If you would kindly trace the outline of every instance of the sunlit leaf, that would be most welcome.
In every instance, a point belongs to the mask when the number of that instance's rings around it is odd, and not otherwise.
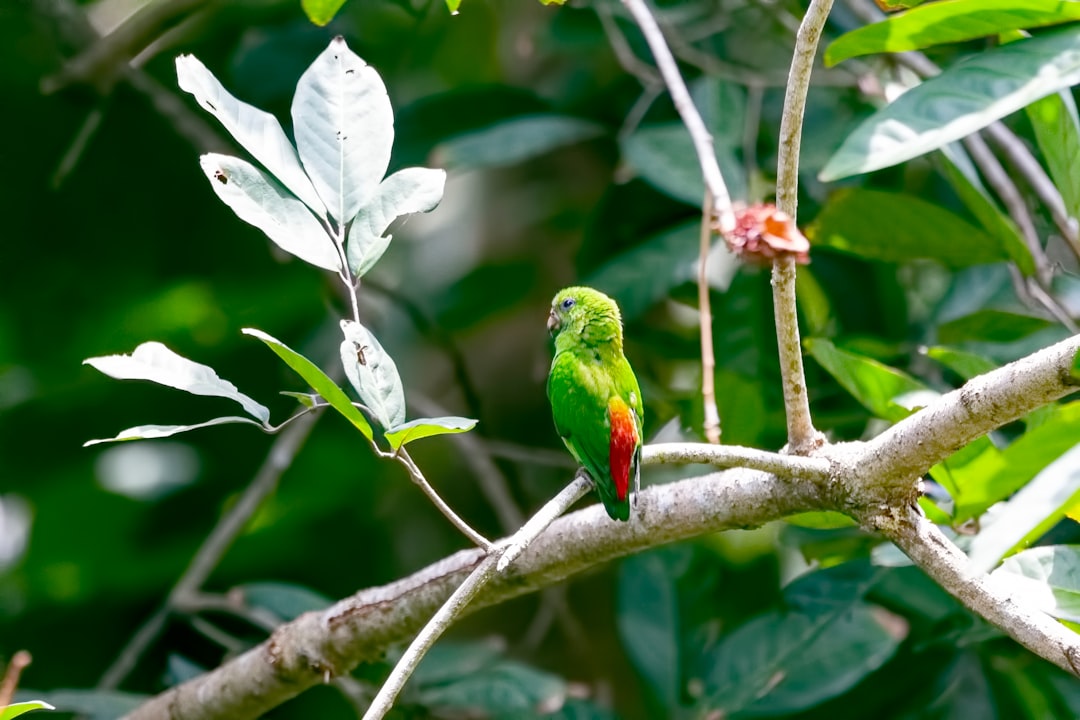
[[[981,356],[952,348],[938,346],[925,349],[926,355],[948,368],[965,380],[995,370],[999,366],[992,361]]]
[[[849,58],[874,53],[916,50],[941,44],[959,42],[1018,29],[1032,28],[1080,20],[1080,4],[1058,0],[951,0],[947,2],[932,2],[919,8],[855,30],[839,37],[826,48],[824,58],[827,66],[832,66]]]
[[[263,231],[274,243],[287,252],[309,263],[328,270],[337,271],[341,266],[341,257],[327,232],[306,206],[283,188],[271,177],[246,161],[228,156],[215,154],[205,154],[199,161],[216,195],[243,220]]]
[[[987,572],[1004,557],[1038,539],[1064,516],[1068,510],[1080,500],[1080,444],[1078,444],[1043,469],[1000,508],[992,525],[983,529],[973,540],[970,553],[971,564],[976,572]]]
[[[345,2],[345,0],[302,0],[301,3],[305,13],[313,24],[321,27],[325,26],[333,19]]]
[[[831,181],[888,167],[919,156],[965,136],[1041,98],[1080,82],[1080,26],[1069,26],[975,54],[953,65],[940,74],[907,91],[890,104],[870,117],[851,133],[820,173],[822,181]]]
[[[1016,592],[1026,605],[1062,620],[1080,623],[1080,545],[1056,545],[1031,548],[1017,553],[1005,559],[1000,567],[993,571],[992,576],[1008,584],[1011,591]]]
[[[143,439],[157,439],[169,437],[177,434],[207,427],[226,424],[250,424],[264,429],[264,425],[249,418],[236,416],[227,416],[213,419],[205,422],[187,425],[144,425],[136,426],[123,430],[114,437],[110,438],[95,439],[84,442],[83,446],[88,447],[98,444]]]
[[[177,79],[180,88],[192,94],[201,105],[218,119],[233,138],[257,160],[273,177],[317,214],[325,215],[325,206],[302,167],[296,150],[285,134],[277,118],[271,114],[238,100],[230,94],[198,59],[190,55],[179,55],[176,60]]]
[[[340,354],[346,375],[362,401],[386,431],[404,424],[406,411],[402,383],[393,359],[387,354],[378,341],[363,325],[350,320],[342,320],[340,324],[345,338],[340,347]]]
[[[911,195],[859,188],[842,190],[833,194],[806,231],[814,248],[826,247],[863,258],[897,263],[920,259],[936,260],[949,267],[962,267],[1010,259],[1009,255],[1002,247],[1000,241],[943,208]]]
[[[373,432],[367,420],[359,410],[353,405],[344,391],[316,365],[275,338],[257,329],[244,328],[243,333],[257,338],[263,342],[291,368],[296,372],[334,408],[348,420],[370,441],[373,437]]]
[[[423,438],[446,434],[453,434],[470,431],[477,424],[477,420],[459,417],[439,417],[435,418],[423,418],[410,421],[394,427],[386,432],[385,436],[392,448],[396,449],[406,444]]]
[[[1080,217],[1080,168],[1074,160],[1080,156],[1080,122],[1075,101],[1070,90],[1049,95],[1029,105],[1025,109],[1033,128],[1035,137],[1055,186],[1061,194],[1069,215],[1074,218]],[[1075,3],[1070,5],[1080,13],[1080,3]]]
[[[435,151],[437,162],[453,169],[462,169],[509,166],[546,154],[558,148],[588,140],[602,135],[605,131],[603,126],[581,118],[558,115],[517,116],[501,121],[489,127],[459,135],[441,144]]]
[[[195,395],[221,397],[237,402],[244,410],[264,424],[269,421],[269,409],[242,393],[231,383],[219,377],[212,368],[192,361],[177,354],[159,342],[141,343],[130,355],[116,355],[88,358],[82,362],[91,366],[103,373],[117,379],[145,380],[184,391]]]
[[[394,138],[393,113],[385,87],[378,73],[348,48],[343,38],[337,36],[303,74],[298,82],[292,105],[292,115],[297,148],[304,167],[333,218],[343,227],[374,195],[387,170]]]
[[[0,720],[11,720],[31,711],[40,709],[51,710],[56,709],[51,705],[43,701],[36,700],[11,704],[0,709]]]
[[[389,244],[391,236],[385,234],[391,223],[400,216],[420,212],[427,212],[436,207],[442,198],[446,175],[445,171],[425,168],[409,168],[396,172],[381,182],[373,197],[361,208],[349,229],[346,248],[350,270],[356,277],[363,276],[379,260]]]

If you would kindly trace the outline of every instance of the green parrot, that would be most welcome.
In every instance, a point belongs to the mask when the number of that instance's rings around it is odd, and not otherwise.
[[[555,350],[547,385],[555,426],[565,445],[592,479],[608,514],[612,519],[625,521],[629,519],[631,477],[636,493],[640,484],[640,465],[642,442],[643,404],[637,379],[624,355],[621,316],[616,302],[603,293],[588,287],[570,287],[559,292],[552,301],[547,326],[554,339]]]

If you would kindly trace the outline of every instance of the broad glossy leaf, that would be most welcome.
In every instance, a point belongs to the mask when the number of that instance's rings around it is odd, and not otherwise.
[[[667,555],[662,552],[652,552],[628,558],[620,565],[616,603],[617,623],[621,640],[633,664],[665,708],[677,706],[680,694],[681,670],[679,639],[681,633],[678,597],[674,574]]]
[[[195,395],[221,397],[237,402],[244,410],[264,424],[269,421],[269,410],[238,390],[233,384],[219,377],[212,368],[192,361],[177,354],[159,342],[141,343],[130,355],[116,355],[87,358],[83,363],[91,366],[103,373],[117,379],[145,380],[184,391]]]
[[[1039,317],[1014,313],[992,309],[985,309],[969,315],[951,320],[938,327],[938,337],[943,343],[954,344],[964,342],[996,342],[1007,343],[1016,341],[1053,325],[1051,321]]]
[[[1034,130],[1035,137],[1055,186],[1061,194],[1069,215],[1074,218],[1080,217],[1080,167],[1075,161],[1080,155],[1080,122],[1075,101],[1070,91],[1061,91],[1047,96],[1027,106],[1025,110]],[[1080,13],[1080,3],[1070,3],[1071,7]]]
[[[350,320],[341,320],[341,326],[344,339],[339,349],[346,375],[362,401],[386,431],[404,424],[406,411],[402,383],[393,359],[387,354],[378,341],[363,325]]]
[[[249,418],[236,416],[227,416],[213,419],[205,422],[188,425],[141,425],[125,429],[112,438],[95,439],[84,442],[83,446],[88,447],[98,444],[143,439],[157,439],[169,437],[177,434],[207,427],[225,424],[250,424],[265,429],[264,425]]]
[[[326,208],[300,163],[296,150],[285,134],[277,118],[271,114],[238,100],[230,94],[200,61],[192,55],[181,55],[175,60],[179,87],[192,94],[201,105],[218,119],[233,138],[288,190],[301,200],[318,215],[325,215]]]
[[[334,17],[344,4],[346,0],[302,0],[301,4],[304,11],[312,23],[321,27],[326,26]]]
[[[341,268],[341,258],[326,230],[306,206],[277,183],[273,178],[246,161],[225,155],[205,154],[199,161],[216,195],[234,211],[240,219],[262,230],[274,243],[287,252],[317,267],[335,271]]]
[[[1067,511],[1080,500],[1080,443],[1048,465],[1001,507],[993,524],[983,529],[972,541],[970,556],[971,565],[978,572],[988,572],[1005,556],[1034,542],[1066,515]]]
[[[446,176],[445,171],[425,168],[408,168],[397,172],[383,180],[378,187],[374,196],[359,212],[349,229],[346,248],[350,270],[357,277],[364,276],[381,257],[392,238],[384,233],[396,218],[407,214],[431,211],[442,199]]]
[[[453,169],[463,169],[510,166],[543,155],[558,148],[588,140],[603,135],[605,131],[601,125],[576,117],[557,115],[534,115],[516,117],[501,121],[489,127],[459,135],[441,144],[435,151],[438,163]]]
[[[332,604],[332,600],[324,595],[302,586],[288,583],[274,582],[261,582],[259,583],[247,583],[236,588],[240,593],[246,605],[266,610],[272,613],[283,621],[289,621],[306,612],[325,609]]]
[[[21,702],[8,705],[0,709],[0,720],[12,720],[31,711],[40,709],[51,710],[56,709],[47,702],[36,700],[34,701]]]
[[[944,174],[963,203],[987,233],[998,240],[1003,251],[1014,261],[1021,272],[1028,276],[1035,274],[1035,262],[1021,232],[1014,221],[1000,209],[983,185],[978,172],[964,148],[956,142],[941,147],[941,163]]]
[[[699,208],[703,201],[705,189],[701,168],[689,133],[683,123],[673,123],[640,127],[621,143],[623,155],[627,161],[646,182],[671,197]],[[730,148],[717,143],[714,149],[732,198],[743,198],[747,194],[742,166]]]
[[[932,259],[954,268],[1007,260],[1011,256],[1003,249],[1000,241],[943,208],[910,195],[859,188],[842,190],[833,194],[806,231],[814,247],[826,247],[867,259],[891,262],[904,262],[917,259]]]
[[[1080,20],[1080,4],[1055,0],[951,0],[947,2],[933,2],[919,8],[855,30],[839,37],[826,48],[824,58],[826,65],[830,67],[851,57],[883,52],[900,52],[919,49],[947,43],[959,42],[1019,29],[1039,27]]]
[[[936,394],[918,381],[906,374],[870,358],[838,349],[832,342],[821,338],[808,338],[804,342],[807,349],[817,362],[866,408],[876,416],[895,422],[908,416],[913,410],[934,398]]]
[[[1056,545],[1036,547],[1022,551],[1005,559],[1000,567],[992,572],[993,577],[1007,584],[1011,590],[1018,592],[1025,602],[1031,606],[1061,620],[1080,623],[1080,545]]]
[[[369,440],[373,439],[373,432],[366,418],[351,402],[345,392],[316,365],[275,338],[257,329],[245,328],[241,332],[261,340],[291,368],[296,372],[334,408],[348,420]]]
[[[965,380],[978,376],[997,369],[998,365],[992,361],[979,355],[943,346],[928,347],[924,352],[927,356],[948,368]]]
[[[919,156],[965,136],[1041,98],[1080,82],[1080,26],[1072,25],[979,53],[955,64],[940,74],[909,90],[858,126],[834,154],[820,174],[822,181],[831,181],[888,167]]]
[[[377,72],[349,49],[343,38],[339,36],[316,59],[300,78],[292,104],[292,113],[297,148],[304,167],[333,218],[343,227],[373,196],[388,167],[394,136],[393,113],[385,87]]]
[[[443,714],[459,717],[479,717],[504,719],[528,717],[560,708],[566,696],[567,689],[565,680],[554,675],[515,661],[502,660],[490,666],[445,684],[427,686],[418,693],[420,703],[425,706],[441,709]]]
[[[394,427],[385,433],[385,437],[394,450],[406,444],[423,438],[446,434],[453,434],[470,431],[477,424],[477,420],[460,417],[438,417],[436,418],[423,418],[410,421]]]

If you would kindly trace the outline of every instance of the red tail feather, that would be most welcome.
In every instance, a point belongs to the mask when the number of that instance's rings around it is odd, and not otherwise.
[[[609,446],[609,462],[611,474],[615,487],[617,497],[620,502],[626,499],[629,489],[631,467],[637,445],[639,441],[638,432],[633,413],[628,405],[620,397],[614,397],[609,401],[608,410],[611,430]]]

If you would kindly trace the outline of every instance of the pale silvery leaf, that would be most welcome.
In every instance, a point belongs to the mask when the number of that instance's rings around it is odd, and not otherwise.
[[[269,421],[269,410],[248,396],[242,393],[231,383],[219,377],[212,368],[192,361],[177,354],[159,342],[147,342],[140,345],[129,355],[115,355],[90,358],[82,361],[103,373],[117,379],[146,380],[201,396],[214,396],[230,399],[240,404],[244,410],[264,424]]]
[[[400,425],[405,421],[405,404],[402,383],[394,362],[374,336],[362,325],[350,320],[342,320],[341,325],[344,337],[340,350],[342,362],[347,376],[363,403],[375,417],[386,431]]]
[[[357,276],[362,276],[382,257],[392,237],[384,234],[391,223],[402,215],[429,211],[435,208],[442,199],[447,174],[443,170],[424,168],[408,168],[397,172],[386,178],[378,187],[374,196],[360,210],[350,228],[347,241],[347,256],[351,271]]]
[[[276,244],[287,252],[309,263],[328,270],[337,271],[341,268],[341,258],[330,237],[306,205],[298,200],[268,175],[244,160],[223,155],[207,154],[200,159],[200,163],[216,194],[243,220],[260,229]]]
[[[179,87],[194,96],[201,106],[217,118],[232,137],[269,171],[286,188],[298,197],[318,215],[325,215],[326,209],[302,167],[295,149],[275,116],[243,102],[231,95],[202,63],[192,55],[180,55],[175,59]]]
[[[112,438],[97,439],[86,441],[82,446],[87,447],[98,444],[141,439],[155,439],[169,437],[180,433],[211,426],[236,423],[251,424],[260,427],[264,427],[259,423],[245,417],[234,416],[218,417],[206,422],[189,425],[143,425],[125,429]]]
[[[346,225],[374,194],[388,167],[394,135],[392,108],[384,85],[377,72],[351,51],[341,37],[336,37],[300,78],[292,104],[292,117],[299,156],[317,191],[340,227]]]

